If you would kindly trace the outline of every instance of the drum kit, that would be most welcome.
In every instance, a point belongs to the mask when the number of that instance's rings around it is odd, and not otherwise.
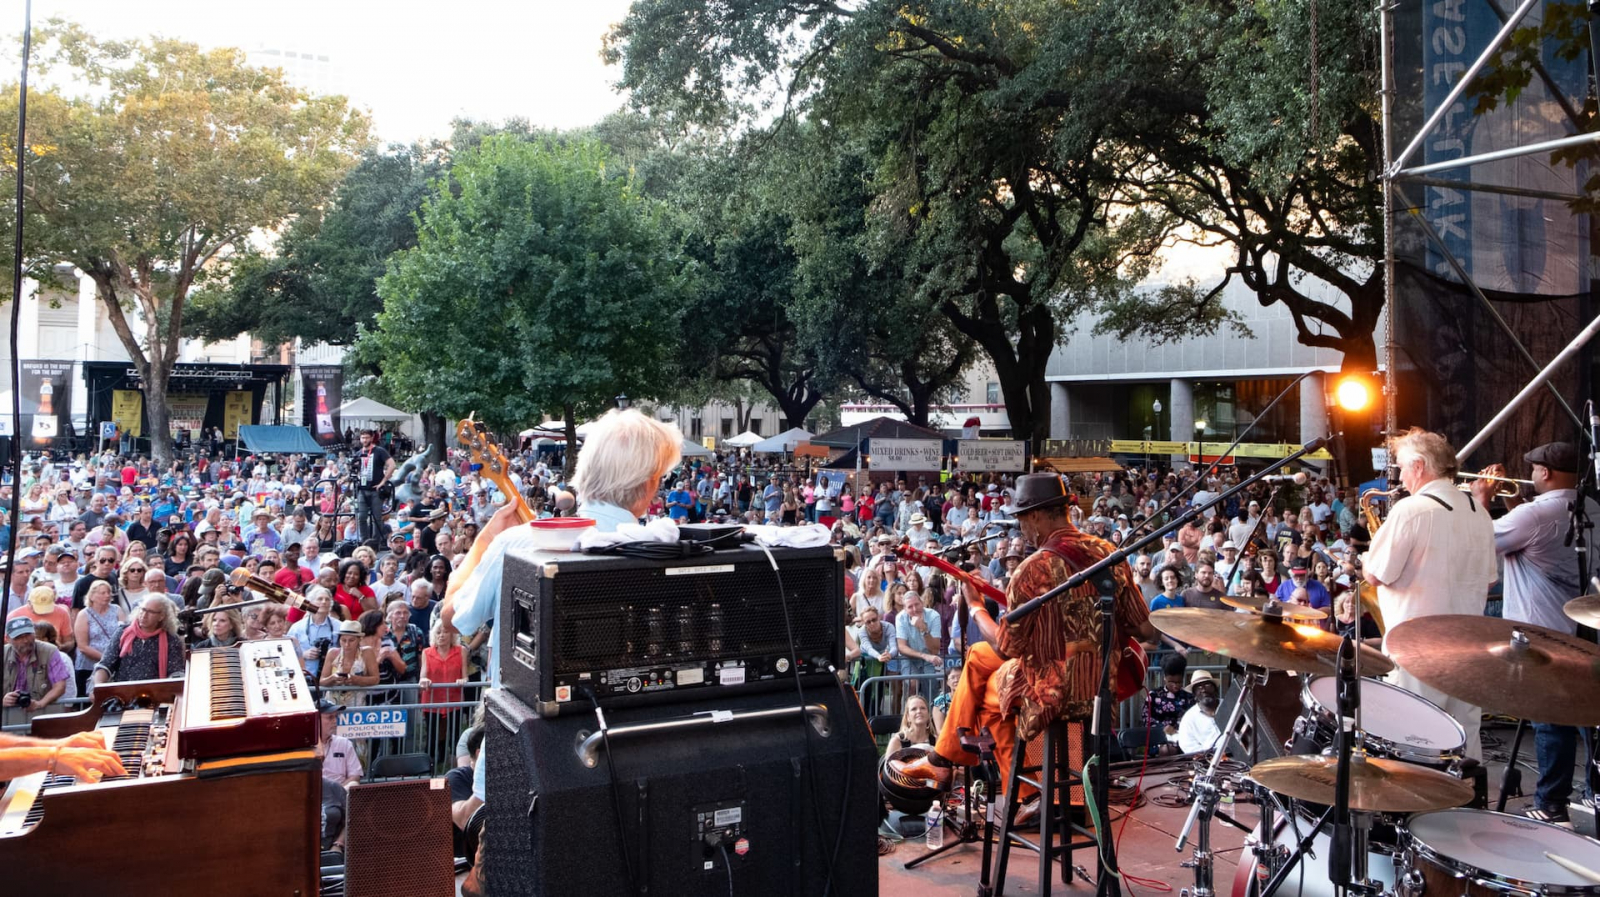
[[[1476,792],[1463,773],[1477,764],[1467,759],[1462,725],[1432,701],[1375,678],[1400,666],[1424,684],[1489,711],[1536,722],[1585,727],[1600,726],[1600,646],[1561,632],[1498,618],[1450,615],[1415,618],[1391,628],[1385,641],[1388,656],[1321,628],[1304,609],[1269,601],[1235,611],[1181,608],[1154,611],[1151,624],[1173,639],[1228,657],[1242,666],[1241,693],[1223,733],[1236,732],[1249,694],[1275,671],[1300,675],[1302,713],[1289,746],[1296,753],[1255,764],[1246,775],[1262,813],[1235,878],[1232,897],[1271,897],[1282,887],[1316,897],[1513,897],[1566,894],[1600,895],[1600,843],[1558,825],[1467,806]],[[1193,782],[1194,805],[1176,846],[1182,852],[1192,826],[1200,822],[1194,853],[1195,884],[1184,897],[1214,897],[1209,829],[1221,791],[1216,776],[1222,750]],[[1568,602],[1567,616],[1585,625],[1600,626],[1600,594]]]

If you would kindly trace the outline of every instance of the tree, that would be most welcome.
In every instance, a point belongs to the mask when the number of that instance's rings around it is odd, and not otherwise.
[[[772,397],[790,426],[801,426],[830,385],[820,369],[814,347],[801,339],[793,310],[798,259],[790,241],[791,219],[784,207],[762,188],[760,172],[749,169],[757,161],[745,158],[734,145],[710,148],[689,158],[670,194],[676,211],[673,220],[685,252],[697,262],[698,286],[684,317],[679,367],[690,380],[704,374],[724,382],[745,380],[757,384]]]
[[[576,445],[577,418],[601,413],[620,392],[642,400],[657,397],[675,380],[671,360],[690,275],[667,239],[658,205],[639,196],[628,178],[608,170],[606,151],[593,141],[533,141],[497,134],[455,157],[449,186],[440,181],[422,208],[417,247],[396,253],[377,287],[384,304],[373,330],[362,332],[355,351],[360,361],[382,367],[384,378],[400,400],[461,418],[474,411],[493,429],[509,432],[536,421],[547,411],[562,412],[570,445]],[[568,453],[569,476],[576,453]]]
[[[880,2],[846,8],[830,2],[768,0],[710,7],[692,0],[643,0],[608,37],[608,55],[624,64],[622,84],[644,106],[662,105],[707,116],[727,116],[754,95],[758,112],[781,106],[777,129],[799,120],[838,126],[874,149],[873,223],[883,258],[897,260],[907,281],[916,283],[924,314],[938,314],[988,354],[998,374],[1013,431],[1036,442],[1048,435],[1050,395],[1043,374],[1050,355],[1061,341],[1060,319],[1122,297],[1145,272],[1170,225],[1171,217],[1127,207],[1122,175],[1136,160],[1104,135],[1115,109],[1104,101],[1106,61],[1121,52],[1075,4],[983,4],[938,0],[910,6]],[[1195,333],[1215,327],[1227,317],[1203,305],[1187,317]],[[775,97],[768,86],[773,79],[784,85]]]
[[[55,263],[73,264],[91,279],[113,327],[143,382],[154,457],[163,464],[172,458],[166,391],[176,362],[190,293],[214,276],[220,261],[256,232],[275,228],[324,201],[367,139],[368,122],[341,98],[312,96],[287,85],[280,72],[249,67],[237,49],[202,50],[193,44],[162,38],[125,41],[100,40],[73,24],[53,20],[35,35],[40,71],[48,77],[58,71],[84,90],[81,96],[48,87],[29,98],[27,264],[42,276]],[[5,95],[15,114],[15,87]],[[16,176],[13,164],[5,169],[7,180]]]
[[[391,253],[416,246],[416,216],[435,181],[446,173],[447,157],[442,146],[420,144],[367,150],[345,176],[327,207],[296,217],[271,250],[247,249],[231,260],[231,277],[195,294],[186,321],[186,335],[220,341],[248,331],[268,345],[299,340],[345,346],[355,343],[359,324],[370,323],[383,305],[375,287]],[[432,408],[421,408],[426,441],[441,458],[445,443],[445,420]],[[380,401],[393,396],[378,367],[364,367],[351,372]]]

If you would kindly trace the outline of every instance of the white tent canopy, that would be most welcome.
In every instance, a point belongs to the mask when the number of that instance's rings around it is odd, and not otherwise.
[[[713,451],[687,438],[683,438],[681,452],[684,457],[709,457],[714,455]]]
[[[799,443],[810,439],[814,434],[801,428],[796,427],[774,436],[760,441],[751,446],[752,451],[757,452],[769,453],[792,452]]]
[[[758,434],[748,430],[721,441],[726,446],[741,448],[752,446],[762,441],[762,437]]]
[[[411,420],[412,414],[404,412],[367,397],[360,397],[340,405],[339,412],[342,418],[348,420],[383,422],[399,421],[406,422]]]

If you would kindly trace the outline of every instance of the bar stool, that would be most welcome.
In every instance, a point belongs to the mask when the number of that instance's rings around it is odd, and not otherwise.
[[[999,849],[994,877],[995,897],[1003,896],[1010,850],[1015,845],[1039,854],[1039,891],[1048,897],[1052,888],[1052,862],[1060,858],[1060,882],[1070,886],[1073,873],[1072,851],[1076,848],[1099,846],[1095,833],[1074,821],[1071,814],[1071,795],[1085,784],[1072,759],[1072,746],[1076,744],[1082,757],[1086,723],[1079,721],[1055,720],[1039,736],[1031,741],[1018,738],[1007,780],[1005,810],[998,839]],[[1012,830],[1020,802],[1017,798],[1022,783],[1038,788],[1041,803],[1039,815],[1039,839],[1036,843]],[[1040,744],[1039,761],[1031,764],[1027,758],[1035,743]]]

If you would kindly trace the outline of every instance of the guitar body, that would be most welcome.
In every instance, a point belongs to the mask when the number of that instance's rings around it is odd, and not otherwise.
[[[1148,657],[1142,645],[1135,638],[1127,637],[1116,663],[1113,686],[1115,698],[1119,703],[1135,696],[1144,689],[1148,670]],[[916,563],[933,567],[963,583],[970,583],[984,596],[994,600],[1004,608],[1008,603],[1005,593],[991,584],[961,569],[941,556],[902,545],[894,549],[894,553]]]

